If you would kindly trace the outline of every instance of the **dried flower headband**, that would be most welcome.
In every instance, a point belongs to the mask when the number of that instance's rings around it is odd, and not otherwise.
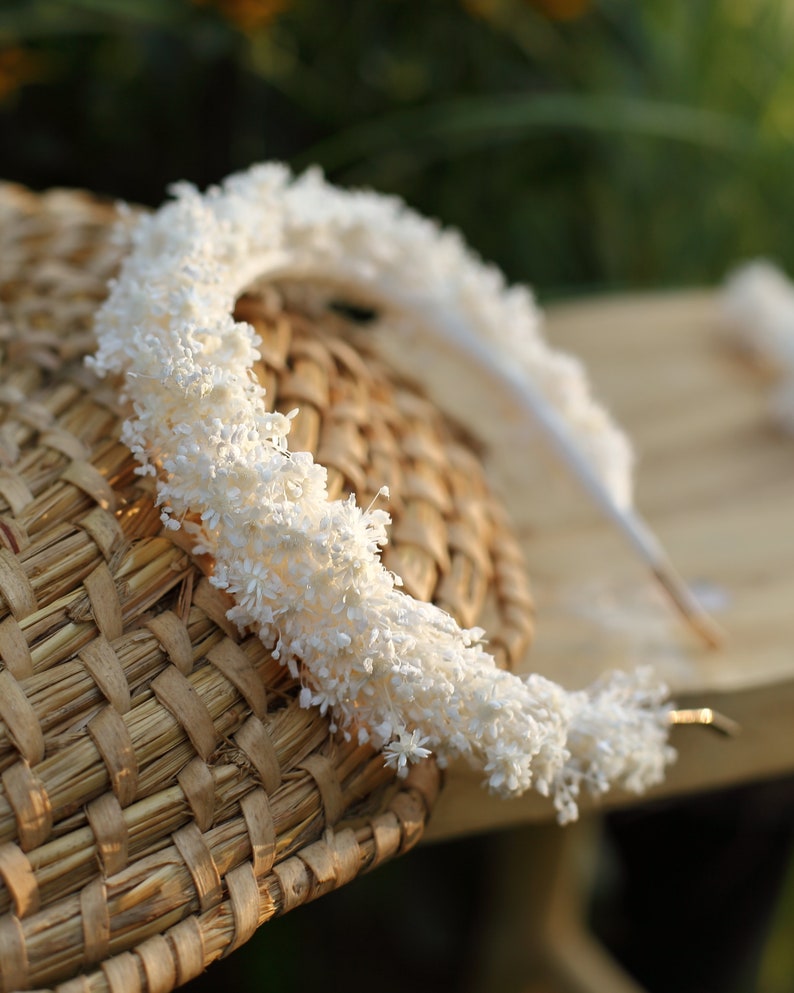
[[[165,527],[189,529],[197,550],[215,556],[213,583],[236,599],[229,617],[242,626],[252,626],[305,683],[300,703],[331,711],[337,725],[383,748],[387,762],[400,771],[433,751],[442,762],[461,755],[483,771],[490,789],[510,797],[533,787],[552,796],[561,822],[574,819],[582,783],[598,794],[615,784],[637,792],[660,780],[674,753],[667,743],[669,717],[664,688],[654,685],[647,671],[614,675],[587,691],[569,692],[537,674],[521,678],[499,669],[480,643],[483,631],[461,629],[446,612],[402,593],[379,559],[389,519],[384,511],[328,499],[325,470],[307,454],[288,450],[289,417],[265,411],[263,389],[253,374],[258,342],[252,327],[231,318],[236,297],[257,282],[284,279],[322,283],[407,316],[428,335],[444,343],[450,354],[465,352],[559,430],[576,434],[585,473],[595,474],[610,506],[630,507],[630,449],[625,439],[591,398],[583,372],[575,362],[550,350],[539,333],[536,309],[527,289],[505,287],[501,274],[473,257],[455,233],[444,231],[392,199],[334,189],[314,171],[295,179],[280,165],[263,165],[231,178],[202,197],[190,186],[175,187],[176,199],[136,222],[131,232],[132,249],[97,318],[98,349],[92,365],[100,373],[124,373],[133,412],[122,434],[146,473],[155,475]],[[498,436],[484,439],[494,447],[507,442]]]

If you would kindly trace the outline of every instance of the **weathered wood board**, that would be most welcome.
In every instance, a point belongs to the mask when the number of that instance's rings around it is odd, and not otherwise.
[[[729,740],[703,728],[680,728],[672,733],[680,757],[666,781],[652,796],[702,789],[794,771],[794,439],[777,430],[767,409],[771,377],[733,348],[713,292],[690,292],[581,301],[548,308],[546,333],[555,346],[582,357],[600,396],[630,433],[638,455],[636,505],[660,537],[681,573],[698,591],[725,631],[725,645],[717,650],[704,649],[683,626],[616,534],[574,489],[549,481],[548,470],[528,472],[525,507],[518,522],[530,567],[538,609],[536,642],[524,665],[574,688],[586,685],[603,670],[650,662],[668,683],[677,702],[718,708],[742,724],[741,735]],[[480,789],[477,775],[458,765],[452,769],[429,830],[435,839],[552,817],[550,803],[533,794],[510,802],[490,797]],[[638,802],[625,794],[608,797],[608,803]]]

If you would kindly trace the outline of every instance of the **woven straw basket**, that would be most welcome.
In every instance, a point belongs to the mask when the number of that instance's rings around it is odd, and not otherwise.
[[[17,186],[0,187],[0,697],[0,989],[166,993],[247,940],[260,924],[355,878],[418,842],[440,786],[439,772],[429,759],[398,781],[378,753],[333,734],[327,718],[298,706],[298,686],[252,633],[242,637],[226,619],[227,601],[205,578],[212,562],[192,558],[180,533],[163,532],[148,482],[135,475],[133,457],[117,438],[124,415],[113,383],[95,381],[81,360],[93,346],[90,322],[121,256],[110,236],[115,210],[87,195],[63,190],[37,196]],[[320,322],[280,308],[276,294],[240,299],[238,311],[264,339],[261,373],[271,402],[281,409],[301,408],[290,437],[292,449],[311,450],[328,469],[331,497],[353,490],[363,505],[387,483],[394,525],[384,559],[413,595],[440,603],[468,627],[488,608],[495,619],[489,648],[508,665],[523,653],[530,636],[531,603],[518,550],[472,450],[427,401],[393,380],[360,348],[351,347],[346,320],[330,314]]]

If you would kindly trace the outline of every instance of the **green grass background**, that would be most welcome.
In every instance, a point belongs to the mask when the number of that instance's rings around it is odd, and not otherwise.
[[[334,181],[398,193],[419,209],[460,228],[479,252],[501,265],[512,279],[531,282],[543,296],[587,290],[689,284],[718,280],[737,259],[762,252],[785,261],[794,254],[790,209],[790,169],[794,116],[793,5],[782,0],[595,0],[591,4],[544,0],[547,7],[580,6],[580,17],[556,21],[525,0],[182,0],[6,0],[0,6],[0,118],[3,172],[38,186],[70,183],[156,205],[170,182],[183,177],[204,185],[256,160],[276,157],[300,166],[319,162]]]

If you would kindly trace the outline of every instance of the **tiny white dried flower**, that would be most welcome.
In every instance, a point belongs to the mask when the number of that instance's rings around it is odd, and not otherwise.
[[[428,757],[431,753],[430,749],[425,746],[430,739],[422,736],[416,729],[409,733],[405,730],[401,730],[396,739],[388,743],[383,749],[386,765],[396,769],[398,774],[404,776],[407,772],[409,763],[414,763]]]

